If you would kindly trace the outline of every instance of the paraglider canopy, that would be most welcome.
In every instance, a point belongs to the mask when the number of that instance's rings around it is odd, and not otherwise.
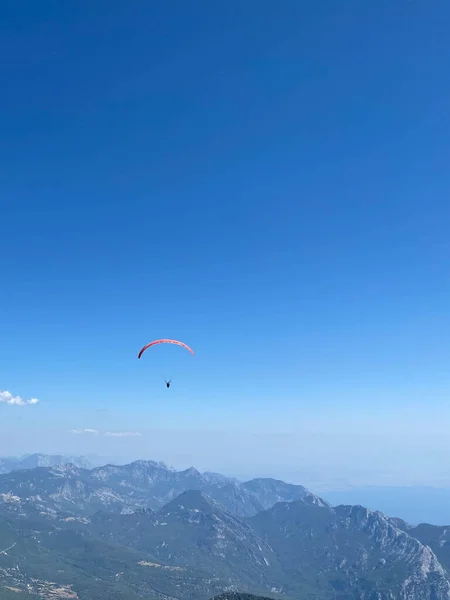
[[[151,346],[163,343],[168,343],[177,345],[181,346],[185,348],[193,355],[195,354],[194,352],[189,346],[182,342],[177,340],[167,339],[160,339],[151,342],[143,347],[140,351],[138,355],[139,360],[140,359],[143,353]]]

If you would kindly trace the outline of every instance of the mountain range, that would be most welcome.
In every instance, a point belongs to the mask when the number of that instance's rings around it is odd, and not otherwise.
[[[332,506],[302,486],[271,479],[254,479],[245,483],[214,473],[201,473],[193,468],[178,472],[159,462],[139,460],[124,466],[107,465],[89,469],[61,462],[57,465],[15,470],[0,476],[0,599],[9,597],[46,598],[113,599],[206,600],[212,596],[237,592],[290,600],[341,600],[353,598],[368,600],[450,600],[450,528],[422,524],[417,527],[360,506]]]
[[[90,461],[86,458],[82,456],[46,455],[47,454],[28,454],[21,457],[0,457],[0,474],[10,473],[11,471],[29,469],[37,467],[49,467],[71,463],[79,467],[88,469],[93,467]]]

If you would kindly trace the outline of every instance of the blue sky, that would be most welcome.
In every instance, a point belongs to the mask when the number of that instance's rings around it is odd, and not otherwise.
[[[449,424],[450,359],[449,112],[450,7],[447,2],[281,2],[132,2],[4,2],[0,10],[1,93],[0,100],[0,219],[2,228],[0,316],[0,390],[41,401],[31,406],[0,405],[0,452],[87,450],[110,456],[147,457],[214,468],[242,469],[242,455],[224,460],[224,449],[243,442],[244,431],[253,436],[245,470],[291,473],[334,463],[347,475],[358,460],[368,473],[391,466],[391,443],[401,457],[397,472],[425,469],[448,449],[442,438]],[[181,339],[196,349],[195,359],[177,347],[152,349],[138,362],[139,347],[160,336]],[[139,431],[142,437],[126,438],[67,434],[69,428],[116,432]],[[173,388],[165,390],[163,377],[172,377]]]

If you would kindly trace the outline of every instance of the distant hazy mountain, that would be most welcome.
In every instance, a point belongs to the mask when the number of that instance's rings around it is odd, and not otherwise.
[[[370,508],[380,510],[387,514],[401,518],[410,523],[417,524],[424,522],[435,524],[450,524],[450,489],[425,486],[396,487],[392,486],[365,486],[341,490],[323,492],[323,497],[333,505],[342,504],[361,504]]]
[[[199,490],[221,503],[236,516],[251,516],[280,500],[289,501],[294,499],[310,503],[324,504],[321,500],[309,492],[302,486],[297,486],[271,480],[260,479],[245,483],[210,473],[202,474],[194,468],[177,471],[157,462],[140,460],[124,466],[107,465],[89,470],[77,468],[73,465],[59,465],[54,467],[15,471],[0,476],[0,495],[9,493],[21,498],[35,499],[41,510],[65,511],[75,515],[90,515],[99,510],[104,509],[113,512],[131,512],[138,508],[146,508],[159,509],[182,493],[188,490]]]
[[[446,528],[427,525],[417,527],[359,506],[331,506],[304,488],[271,479],[258,479],[243,483],[211,473],[202,474],[193,468],[178,472],[154,461],[137,461],[125,466],[110,465],[90,470],[67,465],[20,470],[0,476],[0,598],[26,590],[37,597],[52,598],[135,600],[204,600],[220,594],[220,600],[248,600],[232,593],[247,594],[291,600],[450,600],[450,533]]]
[[[29,469],[39,467],[48,467],[61,465],[71,463],[82,468],[89,469],[93,466],[88,459],[82,456],[69,456],[57,455],[35,454],[21,456],[19,457],[8,457],[0,458],[0,474],[8,473],[17,470]]]

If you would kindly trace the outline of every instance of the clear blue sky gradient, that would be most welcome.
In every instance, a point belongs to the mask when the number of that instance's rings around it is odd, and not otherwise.
[[[134,427],[150,421],[181,427],[195,421],[212,430],[250,422],[262,430],[290,428],[306,416],[319,424],[322,414],[346,420],[361,415],[403,419],[409,408],[433,410],[447,418],[450,386],[450,111],[450,4],[444,1],[312,2],[225,1],[33,2],[3,2],[0,11],[0,219],[2,234],[0,257],[0,389],[42,400],[38,406],[17,408],[30,426],[53,422],[57,428],[92,426],[94,410],[107,408],[117,411],[116,429],[128,418]],[[194,347],[195,358],[175,347],[153,349],[137,361],[139,347],[157,337],[177,337]],[[4,424],[9,419],[16,407],[0,406]],[[161,379],[168,374],[175,382],[169,392]]]

